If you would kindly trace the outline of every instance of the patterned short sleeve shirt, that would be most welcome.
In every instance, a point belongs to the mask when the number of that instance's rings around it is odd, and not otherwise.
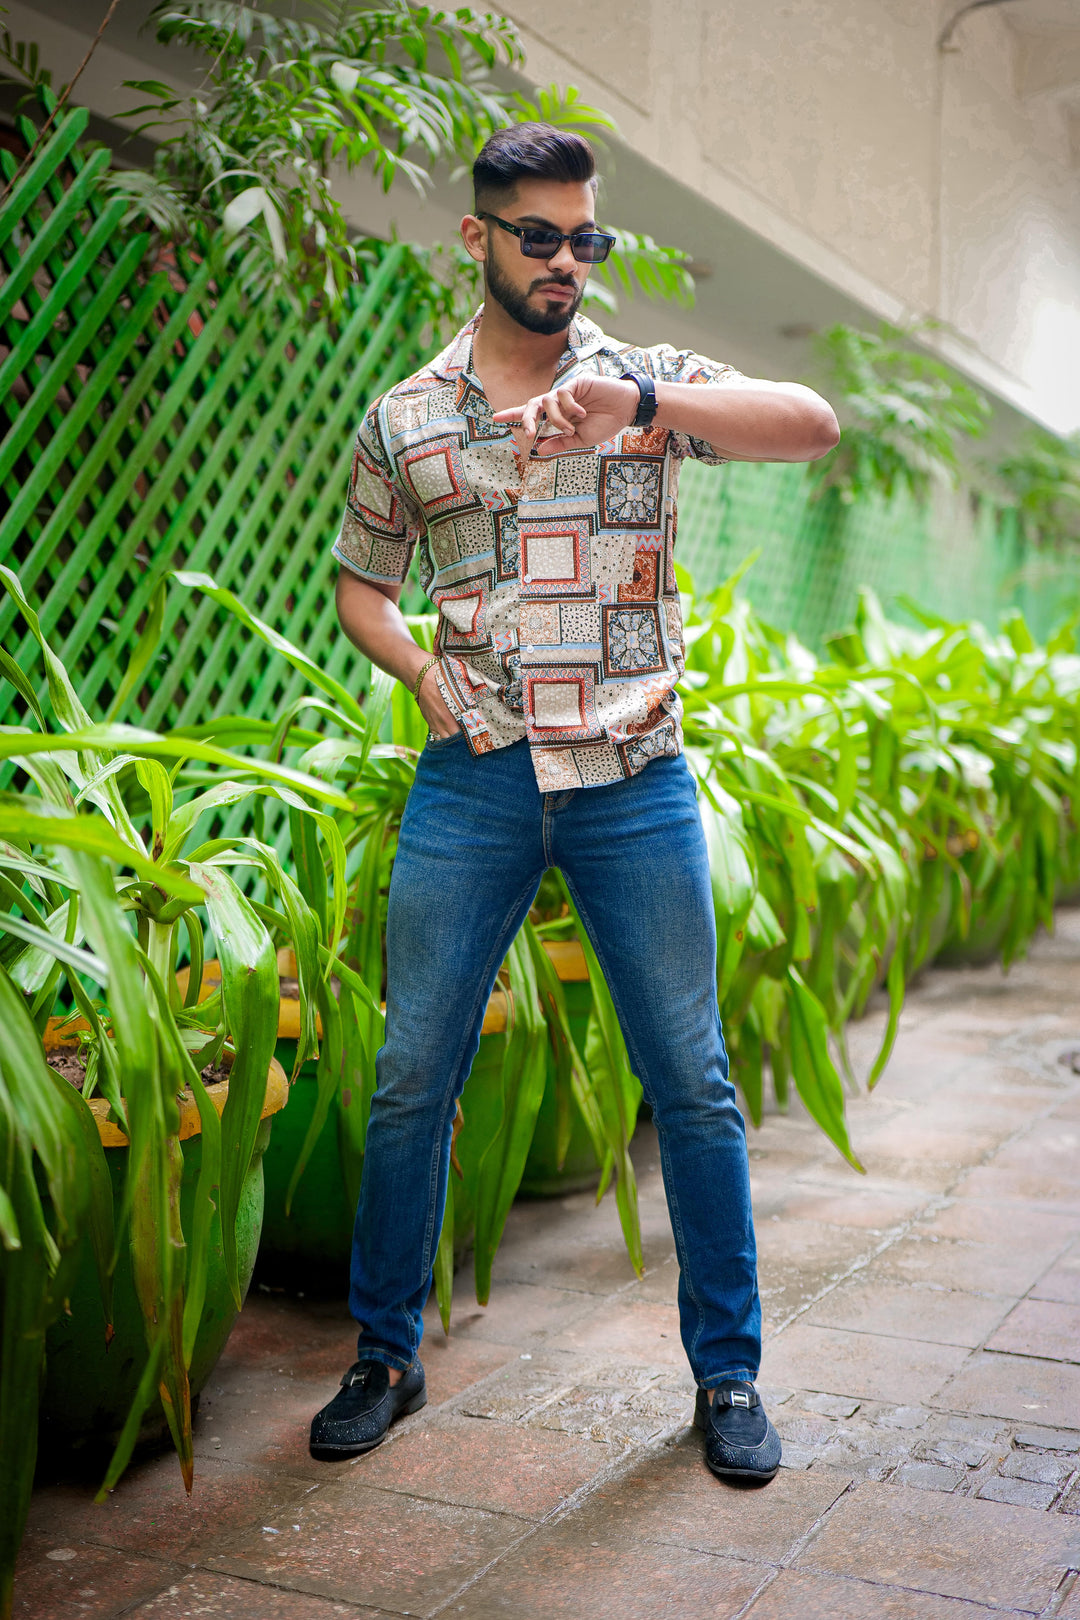
[[[637,774],[654,758],[682,751],[681,704],[675,687],[685,668],[682,623],[674,570],[677,474],[685,456],[718,465],[724,458],[705,442],[658,427],[624,430],[604,444],[547,458],[519,456],[509,428],[497,424],[472,365],[472,343],[482,309],[438,357],[371,405],[357,436],[346,510],[334,553],[341,564],[372,583],[403,583],[418,545],[420,582],[438,611],[437,672],[442,693],[475,755],[528,738],[538,787],[545,792],[610,783]],[[742,382],[733,368],[666,345],[640,348],[617,343],[580,315],[572,322],[556,378],[562,384],[582,371],[617,376],[634,369],[672,383]]]

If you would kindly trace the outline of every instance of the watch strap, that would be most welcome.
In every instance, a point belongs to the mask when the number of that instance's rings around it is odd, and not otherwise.
[[[658,403],[653,379],[645,373],[631,370],[623,373],[624,379],[633,381],[639,390],[639,401],[637,411],[630,425],[636,427],[646,427],[651,425],[657,413]]]

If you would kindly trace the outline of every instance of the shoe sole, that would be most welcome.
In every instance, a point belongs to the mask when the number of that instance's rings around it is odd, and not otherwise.
[[[376,1438],[363,1444],[346,1446],[309,1445],[309,1453],[314,1460],[340,1460],[363,1455],[375,1449],[382,1444],[394,1423],[404,1416],[413,1414],[423,1408],[427,1403],[426,1389],[423,1389],[408,1402],[392,1419],[386,1430]]]
[[[717,1478],[735,1478],[755,1481],[762,1484],[767,1483],[774,1479],[779,1471],[779,1465],[770,1471],[750,1469],[716,1467],[706,1460],[706,1465]]]

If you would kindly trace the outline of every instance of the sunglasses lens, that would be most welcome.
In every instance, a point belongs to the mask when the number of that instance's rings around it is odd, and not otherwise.
[[[521,238],[521,251],[526,256],[544,258],[550,258],[558,251],[562,238],[558,235],[552,232],[535,229],[525,231]]]
[[[613,238],[605,233],[580,233],[571,239],[572,250],[576,261],[584,263],[597,263],[605,261],[613,244]]]

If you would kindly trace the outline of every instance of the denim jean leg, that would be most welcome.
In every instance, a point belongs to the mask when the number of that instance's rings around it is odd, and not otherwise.
[[[710,1388],[729,1377],[756,1378],[760,1360],[760,1309],[745,1130],[728,1071],[716,999],[716,943],[708,861],[692,777],[683,757],[658,759],[629,781],[578,793],[555,821],[552,849],[584,919],[613,996],[630,1056],[655,1114],[665,1187],[681,1271],[679,1297],[682,1338],[697,1383]]]
[[[376,1059],[377,1088],[372,1103],[352,1252],[350,1308],[359,1325],[358,1356],[405,1368],[417,1353],[443,1215],[455,1104],[478,1048],[485,1007],[505,953],[528,911],[541,876],[540,801],[526,747],[516,746],[474,759],[462,742],[423,752],[405,810],[390,888],[387,924],[387,1016],[385,1042]]]

